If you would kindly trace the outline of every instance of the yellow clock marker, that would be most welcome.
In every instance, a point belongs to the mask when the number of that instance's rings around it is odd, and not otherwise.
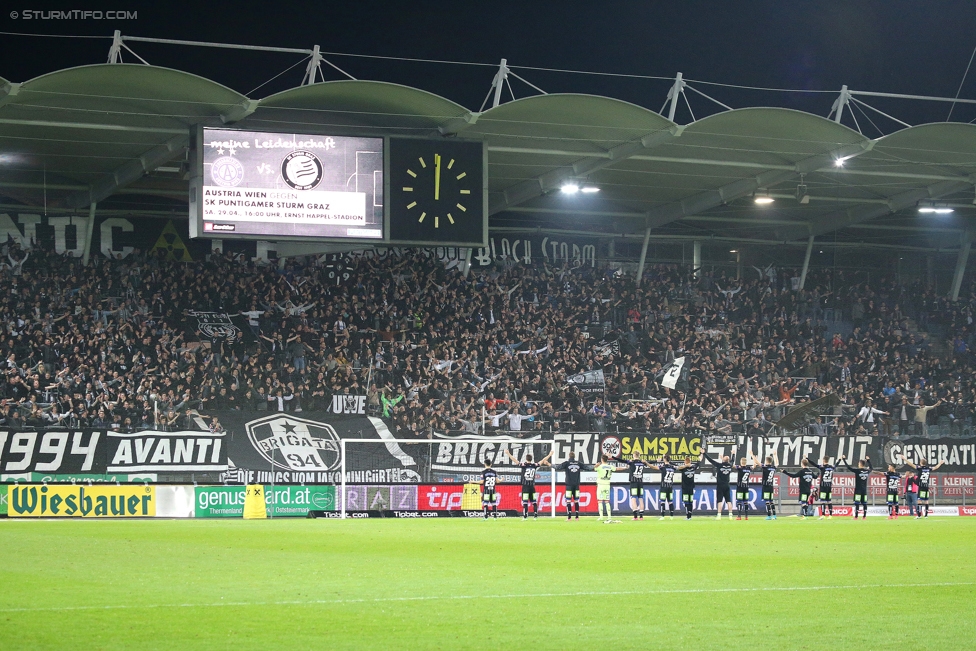
[[[418,160],[423,168],[426,168],[427,166],[423,158],[421,156]]]
[[[447,213],[447,217],[450,223],[451,224],[453,225],[455,223],[451,213]]]
[[[439,228],[439,218],[440,217],[436,216],[434,218],[435,221],[434,222],[435,228]]]
[[[455,177],[457,178],[455,179],[459,180],[465,177],[466,176],[466,172],[463,172]]]
[[[409,169],[408,168],[407,172],[410,176],[416,178],[416,173]]]
[[[414,188],[405,186],[403,188],[403,191],[408,192],[412,192]]]
[[[472,191],[465,189],[461,190],[460,189],[460,194],[465,195],[470,195],[470,192]]]
[[[439,200],[440,179],[441,165],[441,157],[438,153],[434,155],[435,169],[435,178],[434,197],[434,201]]]
[[[446,168],[450,170],[455,162],[455,159],[451,159]]]
[[[422,223],[423,222],[426,215],[426,212],[422,212],[418,220],[418,223]]]
[[[408,208],[406,209],[411,209],[417,205],[417,203],[418,202],[414,201],[405,206]]]
[[[459,203],[458,202],[457,206],[462,212],[466,212],[466,208],[462,205]]]

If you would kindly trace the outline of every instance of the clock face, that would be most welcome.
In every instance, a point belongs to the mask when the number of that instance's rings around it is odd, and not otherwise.
[[[408,241],[482,245],[484,240],[483,175],[483,149],[481,143],[446,141],[404,140],[391,140],[391,239],[395,241]]]

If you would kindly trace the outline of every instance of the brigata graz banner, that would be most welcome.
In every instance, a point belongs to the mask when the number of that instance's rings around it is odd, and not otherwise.
[[[220,472],[227,469],[227,455],[223,433],[188,431],[169,432],[147,431],[128,433],[100,430],[46,430],[30,431],[0,430],[0,477],[7,479],[30,479],[40,473],[50,476],[72,476],[123,474],[147,474]]]

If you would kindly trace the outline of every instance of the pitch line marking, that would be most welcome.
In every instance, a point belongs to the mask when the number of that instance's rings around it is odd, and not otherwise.
[[[123,610],[174,608],[191,608],[311,605],[329,605],[450,600],[510,599],[529,598],[559,598],[572,597],[691,594],[744,593],[876,589],[881,588],[919,588],[975,586],[976,582],[939,582],[931,583],[876,584],[852,585],[777,587],[676,589],[641,591],[581,591],[554,593],[422,596],[309,600],[291,600],[256,602],[227,601],[204,603],[81,606],[0,608],[0,613]]]

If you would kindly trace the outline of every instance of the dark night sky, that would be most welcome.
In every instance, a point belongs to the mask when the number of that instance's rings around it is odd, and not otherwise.
[[[24,0],[8,4],[0,16],[0,31],[63,34],[109,35],[117,28],[125,34],[305,48],[317,43],[330,51],[492,63],[505,56],[511,64],[672,77],[680,69],[686,78],[746,85],[831,90],[831,95],[765,93],[701,86],[702,90],[735,107],[766,104],[798,108],[825,115],[842,83],[856,89],[954,96],[976,42],[976,3],[970,1],[823,1],[543,2],[491,3],[406,1],[402,2],[226,3],[203,1],[183,5],[175,2],[140,3],[129,0],[60,4]],[[246,93],[299,59],[298,55],[240,52],[134,43],[132,47],[151,63],[195,72]],[[424,88],[477,110],[488,90],[493,68],[391,62],[337,57],[332,60],[358,78],[393,81]],[[16,82],[65,67],[105,61],[110,41],[27,38],[0,35],[0,76]],[[549,92],[584,92],[609,95],[660,110],[669,82],[573,75],[515,69],[520,74]],[[137,21],[23,20],[9,17],[10,4],[36,10],[83,7],[137,10]],[[871,103],[912,123],[944,120],[949,105],[873,99]],[[300,83],[303,65],[253,94],[257,98]],[[976,71],[971,71],[961,97],[976,98]],[[691,97],[697,116],[714,110],[705,99]],[[953,115],[955,119],[976,119],[976,108],[964,107]],[[514,80],[515,93],[521,97],[534,91]],[[683,110],[677,121],[690,121]]]

